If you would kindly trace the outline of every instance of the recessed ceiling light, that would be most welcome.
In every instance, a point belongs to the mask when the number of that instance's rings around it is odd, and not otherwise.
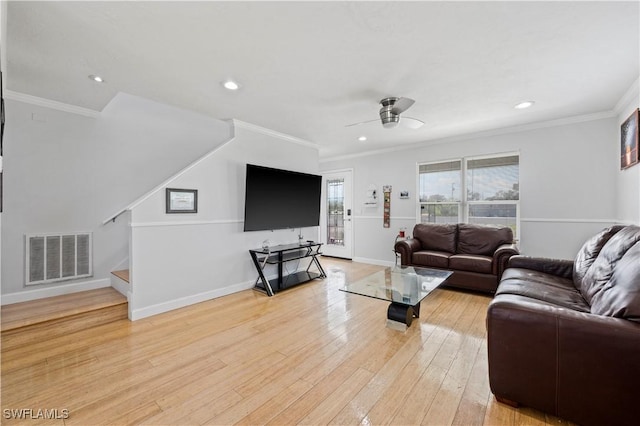
[[[367,139],[367,137],[365,136],[362,136],[358,137],[358,140],[362,142],[366,141]]]
[[[92,80],[99,83],[103,83],[104,81],[105,80],[101,77],[97,75],[89,75],[88,77]]]
[[[514,106],[515,109],[525,109],[530,107],[536,102],[532,101],[524,101]]]
[[[232,80],[228,80],[222,83],[223,87],[224,87],[229,90],[238,90],[240,86],[239,85],[239,84]]]

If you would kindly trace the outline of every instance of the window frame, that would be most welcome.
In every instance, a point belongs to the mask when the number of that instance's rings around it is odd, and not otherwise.
[[[456,158],[425,162],[420,162],[416,164],[416,192],[417,196],[416,211],[416,223],[422,223],[422,211],[421,206],[426,205],[458,205],[458,223],[469,223],[469,215],[471,206],[476,205],[498,205],[511,204],[516,205],[516,229],[514,235],[514,240],[519,242],[520,238],[521,227],[520,218],[521,214],[520,207],[520,194],[518,200],[468,200],[467,187],[468,183],[467,179],[468,161],[515,156],[518,156],[518,188],[520,188],[520,159],[521,155],[519,151],[508,152]],[[420,200],[421,188],[420,173],[420,166],[450,162],[461,161],[460,178],[461,194],[460,201],[456,202],[450,201],[434,201],[424,202]]]

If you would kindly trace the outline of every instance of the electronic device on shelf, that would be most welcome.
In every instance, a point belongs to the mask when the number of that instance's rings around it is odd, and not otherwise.
[[[246,176],[244,231],[254,231],[312,227],[319,226],[322,176],[255,165],[247,163]]]

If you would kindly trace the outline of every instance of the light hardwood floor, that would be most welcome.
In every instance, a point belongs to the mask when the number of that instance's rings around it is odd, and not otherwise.
[[[466,425],[567,424],[560,420],[526,408],[515,409],[496,402],[488,387],[485,317],[489,296],[444,289],[438,289],[422,302],[421,315],[405,333],[385,327],[387,302],[339,292],[344,283],[370,275],[383,267],[325,258],[321,259],[329,278],[313,281],[270,297],[249,290],[134,322],[122,320],[48,340],[39,335],[22,347],[2,349],[2,424],[18,424],[16,420],[4,418],[5,409],[67,409],[68,419],[30,421],[25,424],[91,425],[96,424],[258,424],[283,425],[293,424],[432,425]]]

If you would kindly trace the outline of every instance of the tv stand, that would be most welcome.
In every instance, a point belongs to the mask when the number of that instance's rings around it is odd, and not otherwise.
[[[255,284],[254,289],[265,293],[269,296],[273,296],[276,293],[287,288],[318,278],[325,278],[326,274],[317,257],[320,253],[321,243],[307,241],[302,243],[279,245],[263,249],[249,250],[254,265],[259,275]],[[287,262],[307,258],[312,258],[305,271],[297,271],[287,275],[283,275],[283,265]],[[269,264],[273,264],[277,265],[278,277],[273,279],[268,280],[264,274],[264,268]],[[316,266],[318,272],[309,271],[312,265]]]

